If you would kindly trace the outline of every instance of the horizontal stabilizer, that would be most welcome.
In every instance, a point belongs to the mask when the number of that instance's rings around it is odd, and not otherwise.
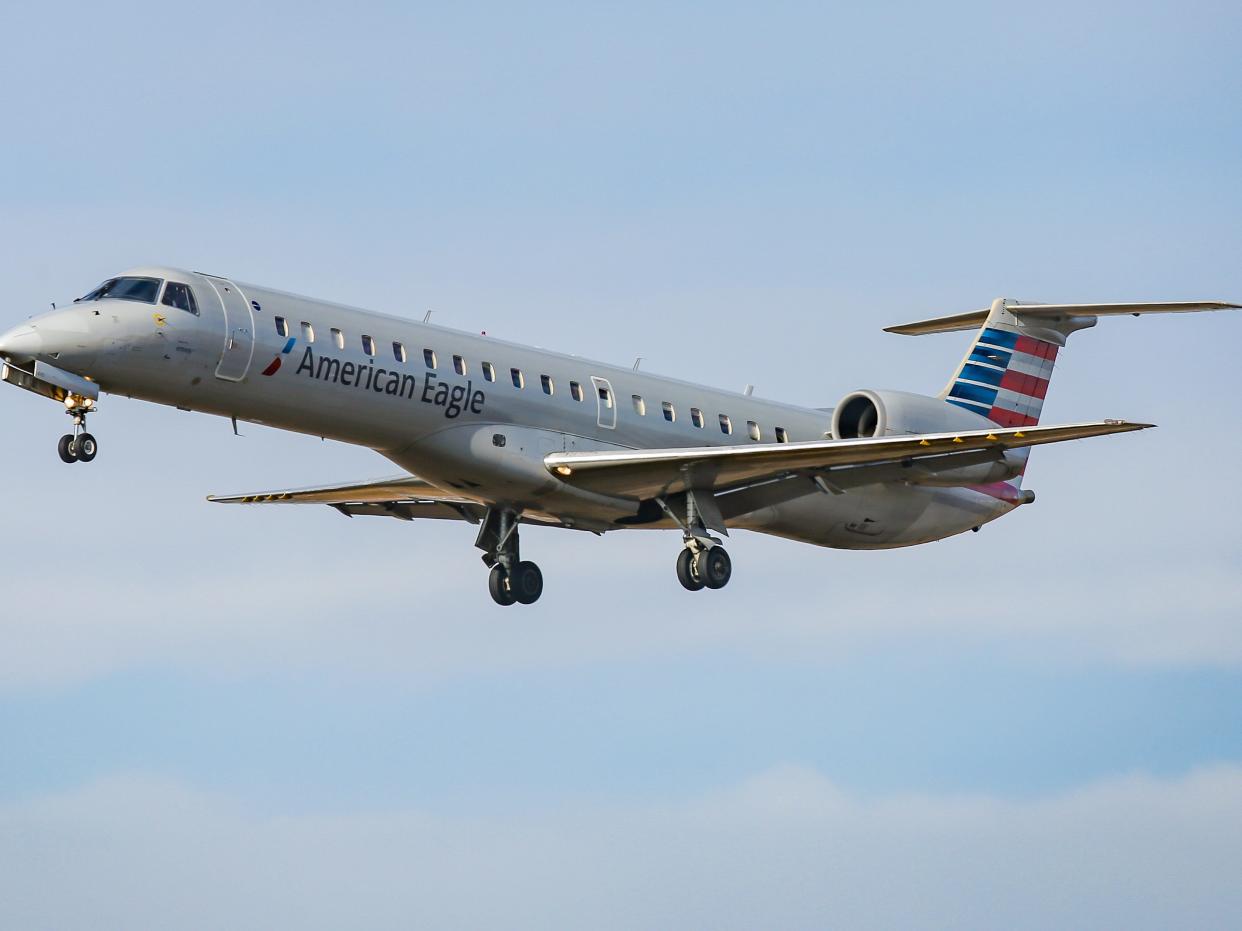
[[[1005,309],[1020,319],[1026,318],[1055,320],[1072,317],[1093,317],[1123,315],[1137,316],[1154,313],[1178,313],[1212,311],[1242,308],[1242,305],[1220,301],[1112,303],[1074,304],[1026,303],[1007,300]],[[988,308],[970,312],[924,320],[885,328],[885,332],[907,335],[918,335],[976,329],[985,323],[990,312]]]

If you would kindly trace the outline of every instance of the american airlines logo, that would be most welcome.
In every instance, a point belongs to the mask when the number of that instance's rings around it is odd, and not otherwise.
[[[442,408],[447,419],[454,419],[464,412],[482,414],[486,396],[482,390],[474,388],[471,379],[464,384],[453,385],[440,379],[432,371],[426,374],[420,392],[417,377],[412,374],[397,372],[367,363],[355,363],[321,355],[315,356],[312,347],[306,346],[295,374],[359,390],[416,400]],[[291,338],[282,352],[262,374],[271,376],[280,368],[281,356],[290,353],[297,339]]]

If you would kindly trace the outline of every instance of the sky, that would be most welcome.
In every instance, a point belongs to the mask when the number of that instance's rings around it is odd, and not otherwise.
[[[1242,314],[1105,319],[1062,352],[1042,419],[1049,423],[1118,416],[1157,423],[1159,430],[1037,449],[1026,476],[1039,501],[975,534],[889,553],[834,552],[744,533],[731,537],[734,577],[726,591],[689,595],[674,580],[677,534],[524,532],[524,554],[542,565],[546,590],[536,608],[495,608],[467,525],[342,518],[330,509],[210,506],[205,495],[383,477],[393,467],[373,452],[262,429],[107,396],[90,424],[101,451],[91,466],[60,464],[53,448],[68,422],[53,404],[6,386],[0,402],[0,913],[12,928],[407,928],[1237,927],[1242,921],[1242,504],[1234,491]],[[1242,299],[1242,78],[1236,63],[1242,20],[1237,4],[616,4],[221,4],[208,12],[166,4],[10,4],[0,15],[0,267],[5,281],[1,329],[144,262],[183,266],[584,355],[812,406],[830,406],[856,387],[938,392],[961,357],[966,333],[913,339],[883,334],[882,326],[987,306],[995,296],[1052,301]]]

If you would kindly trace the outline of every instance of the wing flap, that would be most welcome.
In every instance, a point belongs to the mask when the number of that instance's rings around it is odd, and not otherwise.
[[[834,469],[906,461],[948,463],[949,458],[970,452],[992,451],[1001,456],[1006,450],[1146,429],[1154,425],[1111,420],[1074,424],[874,438],[740,446],[695,447],[649,450],[552,453],[544,459],[546,468],[564,482],[599,493],[642,499],[688,490],[724,491],[791,474],[824,472]]]

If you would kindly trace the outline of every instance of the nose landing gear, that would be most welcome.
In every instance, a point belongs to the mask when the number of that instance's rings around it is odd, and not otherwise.
[[[94,436],[86,431],[86,417],[93,407],[93,400],[70,395],[65,400],[67,411],[73,422],[73,433],[62,436],[58,443],[58,453],[61,460],[66,463],[93,461],[97,454],[98,444]]]

